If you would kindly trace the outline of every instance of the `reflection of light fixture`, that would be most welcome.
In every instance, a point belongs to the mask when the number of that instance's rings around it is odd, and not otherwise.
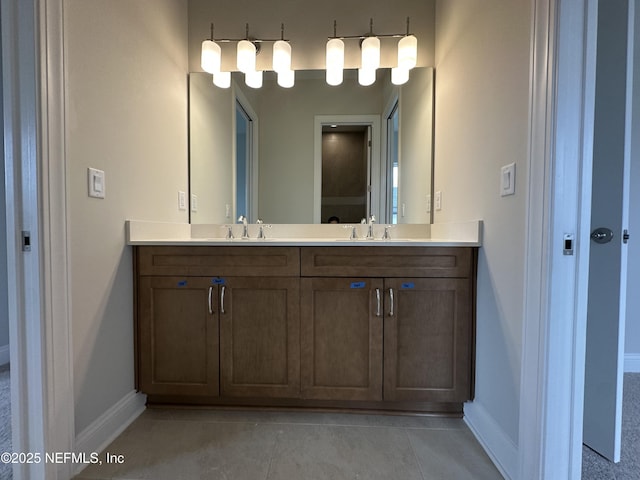
[[[399,67],[394,67],[391,71],[391,80],[394,85],[401,85],[405,83],[409,80],[409,70]]]
[[[358,70],[358,80],[359,84],[363,86],[367,86],[371,85],[375,82],[376,78],[376,69],[360,68]]]
[[[231,83],[231,72],[223,72],[221,71],[213,74],[213,82],[217,87],[222,88],[229,88]]]
[[[277,72],[277,81],[278,85],[284,88],[290,88],[294,86],[295,78],[295,74],[293,70],[284,70]]]
[[[334,20],[334,36],[328,38],[326,49],[326,80],[329,85],[339,85],[343,81],[344,58],[344,40],[351,39],[359,39],[361,43],[361,65],[358,71],[358,77],[360,85],[369,85],[374,82],[376,75],[375,71],[380,65],[380,38],[401,38],[398,44],[398,68],[391,72],[398,85],[404,83],[408,80],[409,70],[417,65],[417,38],[409,32],[409,18],[407,18],[407,27],[406,34],[392,34],[374,35],[373,30],[373,19],[370,20],[370,29],[368,34],[364,36],[336,36],[336,24]]]
[[[245,82],[247,86],[254,89],[261,88],[263,83],[263,72],[254,70],[255,71],[247,72],[245,74]]]
[[[220,71],[221,61],[221,49],[219,45],[213,41],[213,24],[211,24],[211,38],[202,42],[201,55],[201,66],[203,70],[209,73],[215,73]]]

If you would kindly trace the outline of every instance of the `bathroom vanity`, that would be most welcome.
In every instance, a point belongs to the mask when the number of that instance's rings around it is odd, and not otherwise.
[[[137,385],[151,404],[189,404],[223,406],[300,407],[451,413],[461,412],[463,402],[473,399],[475,280],[479,239],[450,240],[429,238],[398,238],[394,241],[351,241],[340,238],[274,238],[259,242],[215,238],[151,235],[147,236],[128,233],[134,254]]]

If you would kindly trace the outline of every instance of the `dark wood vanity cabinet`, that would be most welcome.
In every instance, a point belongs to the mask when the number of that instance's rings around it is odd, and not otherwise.
[[[232,397],[274,397],[295,398],[299,396],[300,383],[299,362],[299,279],[287,277],[228,277],[220,288],[225,290],[220,297],[220,383],[221,395]]]
[[[302,279],[301,314],[301,396],[308,399],[382,401],[383,353],[383,329],[381,296],[384,283],[379,279],[361,278],[337,278],[314,277]]]
[[[331,247],[302,249],[302,274],[310,277],[302,279],[302,393],[304,398],[359,400],[382,400],[392,402],[463,402],[472,398],[473,309],[475,267],[475,251],[470,248],[392,248],[366,247],[350,250]],[[344,277],[345,274],[356,274],[362,277]]]
[[[134,246],[136,277],[137,384],[153,403],[327,407],[430,411],[461,411],[462,402],[473,398],[474,309],[476,248],[349,246],[351,247]]]
[[[193,277],[159,277],[141,276],[137,282],[137,304],[138,380],[140,390],[151,395],[197,395],[216,396],[219,392],[219,336],[218,317],[208,307],[210,298],[217,298],[217,286],[212,285],[209,278]]]
[[[137,283],[137,377],[140,390],[152,397],[172,402],[199,397],[297,397],[299,393],[299,254],[298,248],[192,247],[154,247],[137,247],[134,254]]]

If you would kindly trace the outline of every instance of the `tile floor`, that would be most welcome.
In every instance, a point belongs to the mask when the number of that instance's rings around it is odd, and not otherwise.
[[[183,409],[148,409],[99,456],[103,461],[107,452],[123,456],[124,462],[89,466],[77,476],[76,480],[101,479],[130,480],[134,479],[291,480],[391,480],[458,480],[492,480],[503,479],[462,420],[449,418],[294,412],[250,412]]]

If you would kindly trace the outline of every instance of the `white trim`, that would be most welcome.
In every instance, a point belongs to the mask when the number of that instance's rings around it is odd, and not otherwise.
[[[260,130],[259,125],[259,117],[251,104],[237,84],[234,82],[233,87],[232,126],[233,176],[233,205],[234,209],[233,218],[237,218],[238,215],[243,214],[248,218],[250,223],[256,222],[258,218],[259,180],[259,134]],[[249,182],[251,186],[249,193],[249,212],[237,212],[237,164],[236,127],[237,123],[236,118],[236,102],[240,104],[250,118],[252,125],[251,137],[252,141],[250,156],[250,168],[248,172],[250,178]]]
[[[7,345],[1,346],[0,349],[0,366],[3,366],[10,363],[10,347],[7,343]]]
[[[635,353],[633,354],[625,354],[624,361],[624,373],[640,373],[640,353]]]
[[[11,366],[12,442],[14,452],[46,452],[48,424],[47,392],[51,382],[46,369],[48,348],[44,316],[49,311],[42,291],[44,258],[48,247],[42,242],[41,233],[43,209],[48,206],[40,204],[39,185],[45,181],[41,170],[40,93],[39,74],[41,70],[39,35],[39,20],[43,15],[44,0],[23,1],[1,0],[2,42],[5,161],[7,245],[8,260],[7,267]],[[54,467],[41,464],[14,464],[13,479],[18,480],[33,478],[54,478]],[[24,229],[30,231],[32,248],[30,252],[22,252],[21,233]]]
[[[47,379],[47,423],[46,440],[49,451],[72,451],[74,446],[75,420],[74,407],[75,403],[73,383],[73,355],[71,331],[71,291],[67,186],[68,178],[66,147],[66,115],[63,0],[39,0],[40,16],[40,82],[41,100],[40,119],[42,146],[41,155],[42,227],[43,277],[42,294],[44,298],[44,322],[46,345],[46,366],[44,374]],[[55,470],[55,478],[70,478],[73,468],[71,463],[48,467]]]
[[[371,164],[369,168],[371,169],[371,187],[370,198],[379,199],[381,195],[379,191],[380,186],[381,140],[381,120],[380,115],[316,115],[314,118],[314,194],[313,223],[321,223],[322,168],[322,126],[331,124],[344,125],[371,125],[372,140]],[[371,204],[371,213],[380,219],[380,204],[378,200],[378,204]]]
[[[518,466],[518,447],[509,436],[505,433],[481,404],[476,401],[464,404],[464,420],[482,447],[505,479],[509,480],[517,478]]]
[[[529,162],[529,197],[527,203],[527,231],[523,345],[523,360],[521,376],[519,439],[519,478],[578,480],[581,474],[582,427],[588,274],[593,118],[595,87],[595,18],[598,3],[594,0],[535,0],[534,5],[534,23],[532,44],[531,127]],[[574,256],[562,256],[563,234],[575,234]]]
[[[88,454],[101,452],[133,422],[137,418],[145,411],[146,395],[137,392],[133,390],[126,395],[97,419],[93,422],[76,437],[75,446],[75,452]],[[78,474],[86,465],[79,464],[75,466],[76,471],[73,474]]]

